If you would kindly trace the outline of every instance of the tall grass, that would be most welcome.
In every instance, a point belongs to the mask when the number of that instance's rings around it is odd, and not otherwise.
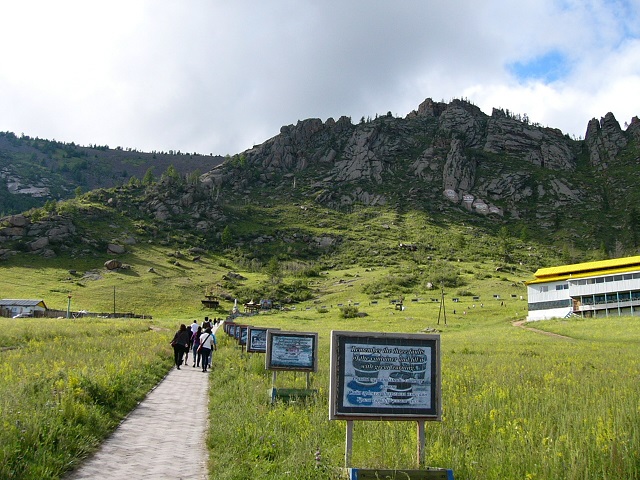
[[[319,333],[319,371],[311,376],[317,395],[303,400],[270,402],[267,395],[272,375],[264,369],[264,355],[243,353],[220,332],[221,348],[215,353],[210,395],[211,422],[209,436],[211,479],[333,478],[344,464],[344,421],[328,421],[329,343],[331,329],[399,332],[440,331],[442,338],[443,421],[427,424],[426,464],[453,469],[457,479],[628,479],[640,477],[640,362],[638,353],[640,326],[639,318],[550,321],[534,325],[569,337],[553,337],[515,327],[511,323],[526,316],[525,289],[521,282],[532,275],[527,266],[513,265],[507,269],[483,251],[496,247],[467,239],[467,254],[445,264],[456,280],[456,286],[445,286],[445,305],[440,305],[440,287],[427,291],[426,283],[440,270],[442,256],[455,254],[430,226],[421,237],[404,222],[383,215],[370,219],[373,231],[357,224],[361,238],[380,236],[380,244],[357,242],[335,257],[336,267],[327,262],[308,282],[314,297],[290,310],[245,319],[255,325]],[[200,262],[170,257],[171,249],[138,246],[122,258],[132,268],[108,273],[102,266],[103,259],[13,259],[3,264],[1,286],[6,298],[43,298],[49,307],[65,309],[68,293],[73,293],[72,310],[111,311],[115,285],[119,310],[153,314],[155,320],[0,320],[0,407],[3,421],[0,433],[0,478],[57,478],[92,450],[172,365],[167,343],[176,323],[167,318],[199,318],[224,314],[201,309],[200,301],[207,287],[220,283],[222,275],[237,267],[232,259],[203,255]],[[355,422],[352,466],[364,468],[410,468],[416,465],[415,425],[411,422]],[[406,241],[432,243],[434,250],[415,252],[397,251],[393,229],[406,231]],[[265,289],[269,279],[258,271],[250,273],[241,270],[247,280],[235,288]],[[301,374],[280,373],[277,387],[304,386]],[[340,319],[340,305],[356,305],[364,318]],[[413,275],[419,282],[396,282],[389,288],[389,276]],[[405,310],[396,310],[390,301],[404,295]],[[100,279],[85,278],[84,271],[98,270]],[[340,227],[339,234],[347,236],[351,230]],[[366,294],[364,286],[381,286]],[[232,303],[223,301],[223,310],[229,310]],[[429,255],[437,256],[438,262],[429,263]]]
[[[172,364],[167,345],[170,330],[150,326],[149,322],[117,320],[70,320],[0,319],[0,411],[2,422],[0,433],[0,479],[55,479],[76,464],[78,460],[97,447],[102,440],[165,374]]]
[[[640,421],[640,358],[637,353],[640,318],[616,320],[609,328],[618,332],[614,336],[586,334],[591,328],[588,322],[561,323],[574,339],[552,337],[521,329],[491,317],[457,320],[442,329],[443,422],[427,424],[426,459],[429,466],[452,468],[457,479],[618,479],[639,477]],[[250,319],[256,325],[320,332],[319,372],[313,375],[313,387],[318,389],[318,395],[308,400],[268,402],[267,390],[271,384],[271,374],[263,369],[264,356],[243,354],[230,340],[224,340],[215,360],[210,394],[212,422],[209,443],[212,450],[211,478],[229,479],[252,478],[330,478],[337,475],[344,464],[344,421],[328,421],[329,329],[415,331],[415,321],[397,318],[391,325],[378,319],[340,320],[313,313],[290,320],[283,316],[261,316]],[[363,468],[414,468],[417,463],[415,429],[413,422],[362,422],[355,424],[352,466]],[[302,377],[289,373],[279,374],[279,386],[301,386]],[[314,458],[318,448],[322,456],[319,466]],[[605,321],[594,327],[605,327]]]

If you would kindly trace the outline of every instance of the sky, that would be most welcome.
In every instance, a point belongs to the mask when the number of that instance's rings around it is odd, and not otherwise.
[[[281,127],[309,118],[351,117],[353,122],[389,112],[403,118],[427,98],[445,102],[464,97],[490,115],[493,107],[527,115],[531,121],[559,129],[576,138],[584,137],[588,121],[613,112],[622,128],[640,113],[640,0],[123,0],[0,0],[0,131],[86,145],[96,144],[150,151],[176,151],[220,155],[239,153],[278,134]]]

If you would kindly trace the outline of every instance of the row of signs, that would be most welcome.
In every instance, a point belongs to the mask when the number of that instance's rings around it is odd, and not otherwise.
[[[409,420],[414,419],[441,421],[440,335],[337,331],[331,331],[330,391],[329,419]],[[265,366],[266,370],[287,370],[317,372],[318,334],[313,332],[298,332],[230,323],[225,323],[224,332],[233,337],[251,353],[266,353]]]

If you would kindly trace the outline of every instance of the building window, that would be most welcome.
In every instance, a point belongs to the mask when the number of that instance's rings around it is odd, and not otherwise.
[[[540,287],[540,292],[543,293],[548,292],[548,286],[545,285]]]

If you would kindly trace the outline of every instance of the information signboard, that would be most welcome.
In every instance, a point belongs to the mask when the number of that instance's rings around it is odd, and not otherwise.
[[[244,346],[246,345],[247,341],[247,336],[249,325],[240,325],[237,331],[237,340],[239,345]]]
[[[332,331],[331,344],[330,389],[330,419],[417,420],[441,420],[440,335]]]
[[[291,370],[313,372],[317,372],[317,364],[318,334],[310,332],[281,331],[268,329],[266,340],[266,353],[265,368],[268,370]]]
[[[234,324],[230,324],[228,329],[228,333],[232,338],[236,338],[235,335],[236,327],[239,325]]]
[[[268,327],[259,327],[249,326],[247,334],[246,350],[250,353],[266,353],[267,337],[267,333]],[[280,330],[278,329],[270,329],[273,330]]]

